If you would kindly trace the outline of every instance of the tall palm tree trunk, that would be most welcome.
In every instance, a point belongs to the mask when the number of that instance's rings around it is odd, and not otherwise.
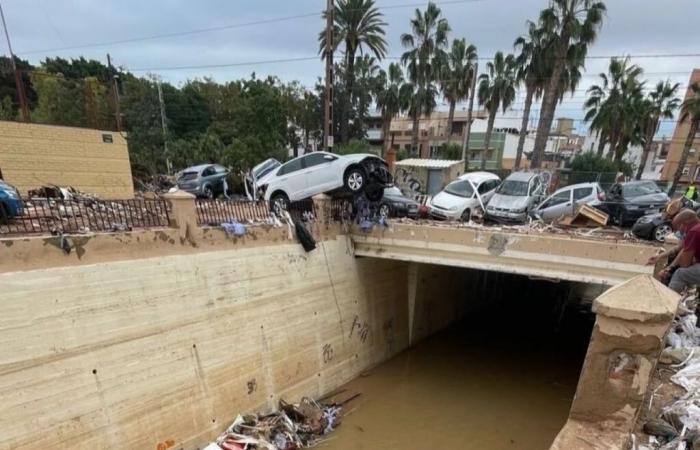
[[[355,60],[354,51],[349,51],[347,54],[346,69],[346,76],[345,97],[342,108],[342,112],[340,124],[341,143],[346,144],[349,140],[349,120],[351,108],[353,102],[355,77],[354,68]]]
[[[452,135],[454,118],[456,106],[456,102],[453,98],[453,100],[450,100],[450,104],[449,111],[447,129],[447,141],[448,143],[451,139]]]
[[[412,143],[412,148],[414,152],[418,151],[418,157],[421,157],[420,153],[419,142],[418,144],[419,136],[419,120],[420,112],[416,110],[413,114]]]
[[[517,171],[520,167],[525,141],[527,135],[529,118],[534,96],[534,88],[530,85],[528,85],[526,95],[523,113],[523,117],[520,132],[515,161],[513,169]]]
[[[388,151],[391,145],[391,141],[389,137],[390,132],[391,116],[385,113],[382,114],[383,118],[382,132],[383,142],[383,158],[385,158]]]
[[[486,166],[486,158],[490,145],[491,138],[497,110],[495,109],[489,113],[488,125],[484,142],[484,148],[482,153],[481,166],[481,170],[485,170]]]
[[[597,155],[598,157],[602,157],[604,152],[606,143],[607,143],[607,137],[605,134],[601,132],[600,135],[600,139],[598,145],[597,151]]]
[[[614,161],[616,162],[620,162],[626,152],[629,145],[629,139],[625,138],[620,140],[616,149],[615,148]]]
[[[650,153],[653,142],[653,138],[656,129],[659,123],[655,121],[656,126],[651,126],[648,132],[646,137],[646,141],[643,149],[640,162],[635,178],[636,180],[640,180],[644,171],[646,163]]]
[[[674,175],[673,182],[668,193],[669,197],[673,197],[683,173],[694,139],[700,127],[700,120],[694,120],[692,122],[678,166]]]
[[[612,160],[615,154],[616,149],[619,143],[620,137],[620,131],[616,129],[615,129],[611,135],[610,141],[609,143],[610,145],[608,151],[606,155],[606,158]]]

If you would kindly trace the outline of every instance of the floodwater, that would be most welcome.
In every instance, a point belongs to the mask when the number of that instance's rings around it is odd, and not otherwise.
[[[342,424],[321,447],[331,450],[394,450],[435,449],[514,450],[547,450],[566,420],[593,325],[593,316],[585,306],[575,305],[562,312],[556,306],[559,299],[549,297],[531,308],[522,299],[505,301],[489,310],[470,314],[468,318],[368,372],[344,387],[346,395],[361,393],[360,397],[350,403]]]

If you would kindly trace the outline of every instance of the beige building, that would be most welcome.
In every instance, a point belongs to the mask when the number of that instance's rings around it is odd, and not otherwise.
[[[690,120],[682,122],[679,120],[676,126],[671,143],[667,159],[661,174],[661,180],[668,181],[672,180],[676,172],[690,128]],[[700,149],[700,132],[695,137],[685,166],[683,170],[683,175],[680,181],[685,183],[700,181],[700,163],[699,159]],[[686,94],[686,98],[689,98],[691,94],[690,85],[696,82],[700,82],[700,69],[694,69],[691,75]]]
[[[47,185],[71,186],[81,191],[98,195],[102,198],[123,199],[132,198],[134,194],[130,163],[126,140],[119,133],[89,129],[0,121],[0,172],[6,182],[17,187],[22,195],[26,195],[28,190]]]

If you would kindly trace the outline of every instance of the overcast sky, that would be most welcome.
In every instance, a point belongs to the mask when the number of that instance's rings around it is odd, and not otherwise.
[[[106,53],[110,53],[115,64],[140,74],[154,73],[177,85],[190,78],[209,76],[222,81],[248,76],[254,71],[260,76],[274,74],[286,81],[297,80],[310,87],[324,71],[320,59],[225,67],[164,70],[171,67],[232,64],[314,57],[318,50],[317,37],[324,24],[319,15],[312,15],[325,7],[325,0],[40,0],[0,0],[3,6],[15,53],[37,64],[47,56],[77,57],[82,56],[106,61]],[[599,39],[590,51],[590,55],[700,54],[700,0],[609,0],[607,17]],[[437,0],[452,29],[451,38],[464,37],[478,48],[480,57],[491,57],[497,50],[512,51],[513,40],[524,31],[526,20],[536,18],[539,11],[548,5],[548,0]],[[646,70],[650,86],[659,80],[669,78],[686,86],[691,70],[700,66],[700,56],[633,59]],[[428,4],[414,0],[376,0],[388,23],[387,35],[390,56],[401,55],[400,35],[408,30],[408,24],[417,4]],[[607,66],[607,60],[591,58],[587,62],[587,74],[578,92],[559,107],[558,116],[581,118],[585,89],[596,80],[594,76]],[[124,43],[112,42],[165,34],[227,26],[268,20],[268,23]],[[111,42],[107,45],[58,50],[62,48]],[[306,14],[310,16],[275,22],[270,20]],[[673,124],[663,125],[662,133],[672,133]],[[516,110],[522,103],[520,99],[515,106]],[[3,40],[2,51],[7,51]]]

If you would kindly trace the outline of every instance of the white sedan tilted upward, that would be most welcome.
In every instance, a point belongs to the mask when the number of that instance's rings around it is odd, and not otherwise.
[[[385,161],[374,155],[366,154],[337,155],[324,152],[314,152],[293,159],[280,166],[274,175],[267,179],[265,185],[259,187],[264,191],[265,200],[269,201],[272,208],[285,208],[292,202],[308,198],[321,193],[336,192],[342,190],[354,195],[359,195],[363,193],[373,202],[382,199],[383,189],[391,183],[392,179]]]

